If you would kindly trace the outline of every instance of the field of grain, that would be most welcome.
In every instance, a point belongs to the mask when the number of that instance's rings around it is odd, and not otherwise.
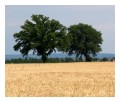
[[[20,96],[27,97],[114,97],[115,95],[115,80],[114,76],[115,72],[115,63],[113,62],[84,62],[78,63],[60,63],[34,64],[6,64],[5,75],[5,96],[10,97],[12,96],[17,97],[22,97]]]

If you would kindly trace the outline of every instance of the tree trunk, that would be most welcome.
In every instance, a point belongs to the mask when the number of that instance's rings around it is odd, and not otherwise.
[[[85,62],[89,61],[89,56],[86,52],[86,54],[84,54],[85,58]]]
[[[44,54],[42,56],[42,62],[45,63],[47,62],[47,56],[48,55]]]
[[[87,55],[83,55],[85,56],[85,62],[87,62]]]
[[[83,55],[85,56],[85,61],[88,62],[92,61],[91,57],[87,54]]]

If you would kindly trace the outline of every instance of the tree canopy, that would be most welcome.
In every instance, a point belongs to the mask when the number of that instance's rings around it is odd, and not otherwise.
[[[16,45],[13,47],[15,51],[17,51],[19,50],[23,56],[26,56],[26,59],[29,52],[30,51],[34,52],[32,53],[41,56],[42,61],[45,62],[46,62],[48,57],[53,51],[56,52],[56,50],[59,51],[66,52],[70,55],[75,54],[77,59],[81,59],[83,55],[87,61],[90,61],[91,57],[91,55],[95,56],[96,54],[97,53],[101,51],[101,45],[103,40],[101,36],[101,32],[94,29],[91,25],[80,23],[76,25],[72,25],[68,28],[64,26],[58,21],[50,18],[43,15],[34,15],[34,13],[31,17],[31,20],[26,20],[24,24],[24,25],[21,26],[21,30],[13,35],[15,39]]]
[[[76,25],[71,25],[68,29],[68,33],[71,37],[71,43],[69,47],[68,53],[70,54],[68,55],[75,54],[76,54],[76,58],[82,58],[82,55],[84,55],[86,61],[90,61],[91,56],[90,55],[91,53],[94,57],[96,54],[96,53],[101,51],[102,50],[101,47],[102,41],[103,41],[101,36],[101,32],[98,31],[91,26],[87,24],[78,23],[80,24]]]
[[[30,50],[34,51],[33,52],[33,54],[41,55],[42,57],[42,61],[45,62],[47,61],[47,57],[54,51],[56,51],[56,47],[57,48],[61,50],[62,50],[63,41],[64,43],[66,40],[66,27],[61,24],[60,23],[59,21],[52,19],[51,21],[48,17],[41,15],[33,15],[31,16],[32,20],[31,21],[27,20],[25,22],[21,27],[22,30],[20,32],[16,33],[13,35],[17,44],[13,47],[15,51],[21,50],[19,51],[24,55],[22,56],[27,56]],[[63,44],[65,45],[67,44],[65,43]]]

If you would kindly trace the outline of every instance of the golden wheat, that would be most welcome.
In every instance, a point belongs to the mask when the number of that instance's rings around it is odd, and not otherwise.
[[[116,63],[112,62],[88,62],[90,63],[84,62],[80,62],[82,63],[57,63],[51,64],[53,63],[45,64],[6,64],[6,72],[5,76],[6,78],[5,91],[5,95],[8,96],[18,96],[37,97],[88,97],[94,96],[97,97],[114,97],[115,93],[114,64]]]

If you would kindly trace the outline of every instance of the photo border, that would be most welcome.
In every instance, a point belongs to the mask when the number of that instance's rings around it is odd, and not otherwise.
[[[120,102],[120,74],[119,76],[120,68],[120,51],[119,47],[120,41],[120,30],[119,25],[120,11],[119,13],[120,7],[119,8],[120,1],[118,0],[37,0],[33,1],[27,0],[3,0],[0,5],[0,14],[1,12],[0,22],[2,22],[0,28],[1,26],[0,35],[0,66],[1,64],[0,73],[0,101],[3,102],[27,102],[25,101],[30,102],[55,102],[59,100],[61,102],[90,102],[88,101],[95,102]],[[5,5],[115,5],[115,97],[5,97]]]

